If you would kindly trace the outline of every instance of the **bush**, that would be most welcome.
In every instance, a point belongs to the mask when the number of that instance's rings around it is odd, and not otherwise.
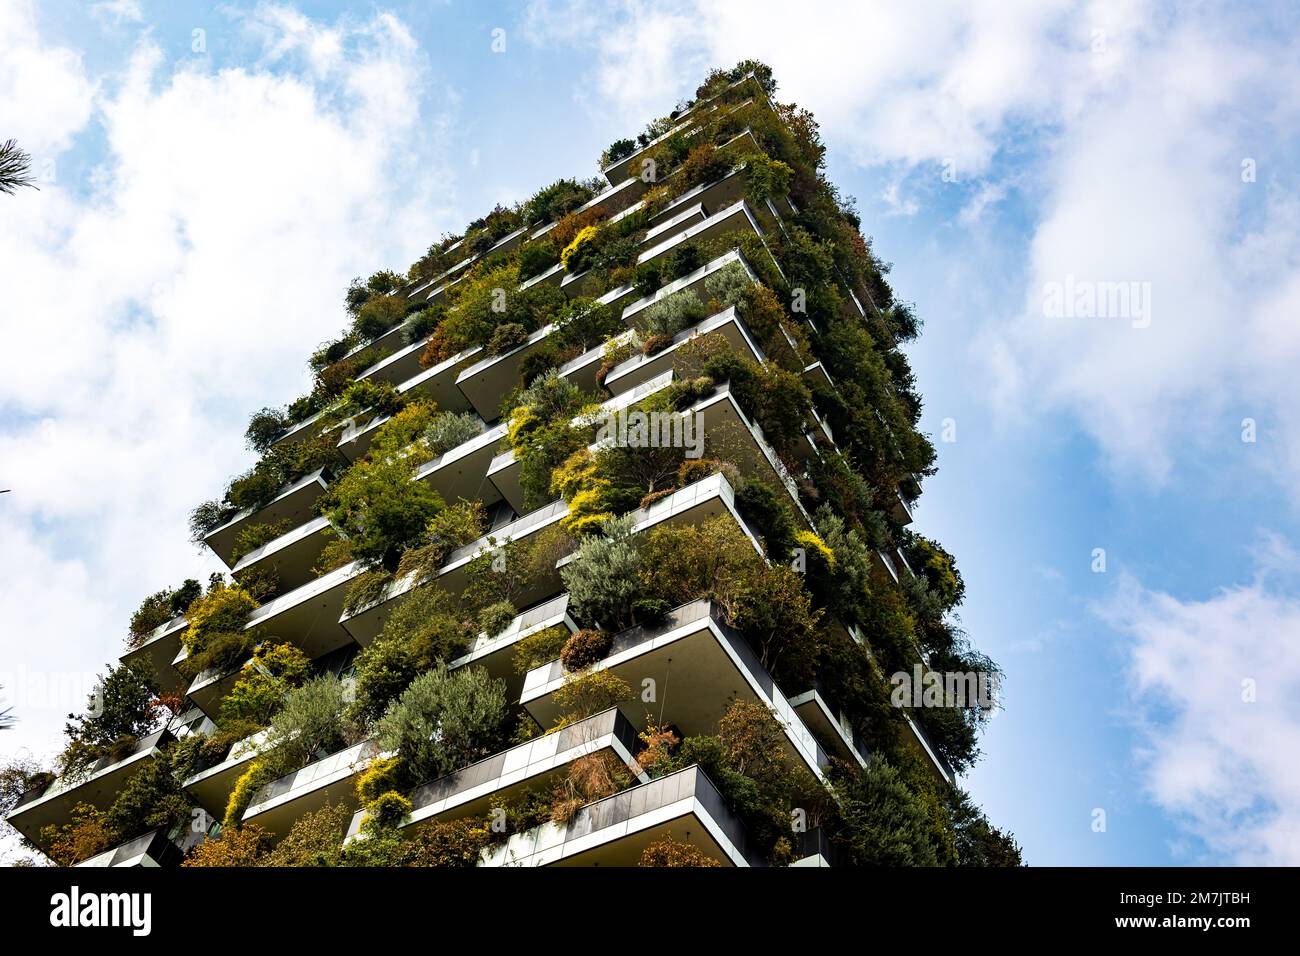
[[[481,419],[473,412],[456,413],[452,412],[441,412],[434,417],[425,431],[423,437],[431,457],[436,457],[478,436],[484,430]]]
[[[744,266],[737,262],[731,262],[705,280],[705,288],[710,302],[716,301],[722,308],[736,305],[745,300],[747,294],[753,287],[754,283]]]
[[[362,341],[371,341],[403,322],[405,318],[406,303],[402,297],[391,295],[372,296],[361,306],[352,325],[352,330]]]
[[[684,329],[695,325],[707,317],[707,309],[693,291],[684,290],[648,307],[634,319],[639,330],[646,336],[672,336]]]
[[[228,585],[218,580],[203,597],[197,599],[191,604],[187,614],[188,627],[180,636],[190,655],[200,655],[210,638],[218,634],[242,631],[252,613],[260,605],[246,591],[237,585]]]
[[[638,146],[634,140],[626,138],[622,138],[613,142],[607,149],[602,158],[602,167],[606,167],[622,160],[636,152]]]
[[[357,778],[356,791],[358,798],[363,805],[369,805],[383,795],[391,791],[398,791],[405,788],[405,767],[398,756],[373,760]]]
[[[732,168],[732,162],[712,144],[705,142],[690,150],[681,168],[681,175],[692,186],[701,185],[713,182],[725,176]]]
[[[487,353],[492,356],[498,356],[508,352],[522,345],[527,341],[529,333],[523,326],[517,323],[507,323],[499,326],[492,332],[487,345]]]
[[[266,452],[288,425],[283,413],[277,409],[263,407],[251,417],[245,433],[245,440],[248,448],[260,454]]]
[[[526,243],[520,251],[518,260],[519,276],[521,280],[526,280],[545,272],[554,266],[559,260],[559,255],[553,243],[548,240]]]
[[[556,694],[556,701],[559,706],[561,715],[556,724],[556,728],[567,726],[604,711],[632,697],[632,690],[626,681],[607,670],[593,670],[574,674],[568,674]]]
[[[634,601],[644,593],[639,577],[641,556],[628,519],[606,521],[603,534],[583,538],[576,559],[562,569],[561,575],[569,594],[569,609],[581,620],[616,631],[634,624],[632,609]]]
[[[562,665],[570,672],[583,670],[603,660],[608,654],[612,645],[612,635],[606,631],[591,629],[582,629],[571,636],[564,645],[560,654]]]
[[[555,625],[528,636],[516,642],[514,647],[513,668],[517,674],[524,674],[537,667],[559,658],[571,632],[563,625]]]
[[[254,867],[270,846],[271,835],[254,824],[242,827],[230,827],[222,830],[219,836],[199,844],[181,864],[186,867]]]
[[[343,684],[337,676],[326,674],[311,679],[286,694],[279,710],[272,719],[267,733],[265,749],[259,758],[271,780],[306,766],[314,760],[337,751],[349,742],[343,722],[346,704]]]
[[[305,681],[310,670],[310,661],[302,651],[290,644],[266,642],[260,645],[253,651],[252,660],[243,667],[238,678],[221,705],[221,718],[223,726],[229,722],[247,722],[264,727],[283,703],[287,694]]]
[[[344,805],[327,805],[318,810],[304,815],[297,819],[290,830],[270,853],[259,859],[257,865],[272,867],[326,867],[339,865],[350,816]]]
[[[490,637],[495,636],[503,631],[512,623],[518,612],[511,601],[499,601],[488,605],[479,612],[478,619],[478,626],[480,631]]]
[[[589,264],[588,258],[591,251],[593,241],[597,235],[597,227],[590,224],[581,228],[570,243],[561,252],[560,259],[567,272],[574,273],[585,271]]]
[[[639,867],[704,868],[722,866],[717,860],[690,844],[674,840],[671,834],[646,846],[637,862]]]
[[[377,742],[382,749],[400,754],[408,766],[412,779],[421,782],[449,773],[497,751],[503,742],[508,709],[504,681],[490,679],[481,668],[469,667],[450,672],[442,664],[417,677],[376,724]]]
[[[856,770],[833,783],[844,826],[844,835],[855,866],[940,866],[943,841],[939,839],[925,804],[904,782],[895,768],[882,758],[876,758],[867,769]]]

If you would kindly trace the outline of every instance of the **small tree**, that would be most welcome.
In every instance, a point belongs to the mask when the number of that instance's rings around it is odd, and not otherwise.
[[[443,663],[416,678],[377,723],[377,742],[382,749],[399,753],[406,762],[413,780],[422,781],[443,775],[496,752],[504,738],[508,708],[504,681],[490,678],[482,668],[470,667],[449,671]]]

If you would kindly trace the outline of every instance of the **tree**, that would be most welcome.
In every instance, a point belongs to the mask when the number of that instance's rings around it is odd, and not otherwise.
[[[504,681],[490,678],[482,668],[468,667],[449,672],[444,663],[415,679],[377,723],[377,741],[382,750],[398,752],[406,762],[413,779],[421,782],[446,774],[496,752],[503,742],[508,708]]]
[[[633,519],[623,518],[606,521],[602,534],[584,538],[575,560],[562,569],[561,575],[570,596],[570,609],[583,621],[616,632],[634,623],[633,606],[637,599],[644,596],[644,588],[640,579],[641,557],[633,532]]]
[[[832,785],[839,801],[844,835],[855,866],[935,866],[941,864],[940,851],[927,810],[919,796],[907,786],[897,770],[882,758],[876,758],[868,768],[846,772]]]
[[[17,188],[23,186],[39,189],[30,173],[31,169],[31,156],[19,147],[14,139],[10,139],[0,144],[0,193],[13,195]]]
[[[162,708],[150,686],[151,668],[142,661],[121,662],[102,677],[98,689],[89,697],[87,713],[83,715],[70,715],[64,730],[68,742],[60,758],[60,771],[66,774],[76,775],[86,772],[94,762],[118,748],[125,748],[154,729],[161,715]]]
[[[271,721],[267,736],[266,748],[261,758],[266,774],[272,779],[301,768],[324,754],[334,753],[347,743],[342,718],[346,706],[343,684],[337,676],[327,674],[319,676],[288,692],[281,708]]]

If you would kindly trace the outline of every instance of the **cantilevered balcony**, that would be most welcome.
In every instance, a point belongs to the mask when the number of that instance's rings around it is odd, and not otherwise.
[[[314,660],[349,643],[351,638],[339,621],[348,586],[361,570],[355,561],[318,577],[262,605],[253,612],[245,628],[260,628],[266,639],[292,643]]]
[[[313,517],[315,503],[328,488],[327,476],[323,469],[319,469],[287,485],[265,506],[256,510],[246,509],[204,536],[204,542],[229,567],[236,563],[235,552],[237,539],[241,531],[251,526],[286,521],[294,528]]]
[[[854,731],[845,714],[831,703],[832,698],[821,681],[817,679],[809,689],[792,695],[788,699],[790,706],[819,741],[831,755],[845,761],[854,761],[864,768],[869,763],[869,753],[865,745]]]
[[[518,382],[522,363],[544,346],[548,336],[556,329],[553,324],[536,330],[527,336],[523,343],[499,355],[484,357],[463,369],[456,379],[456,384],[476,411],[486,420],[493,420],[499,417],[499,408],[503,396],[509,393]]]
[[[415,480],[427,483],[437,491],[446,503],[452,504],[459,500],[479,500],[488,506],[496,504],[501,498],[495,487],[487,478],[487,471],[496,449],[506,435],[507,425],[502,423],[484,431],[466,442],[421,465],[415,475]]]
[[[760,238],[764,233],[745,200],[739,200],[666,239],[651,246],[639,255],[638,264],[654,261],[673,249],[688,242],[704,242],[737,233],[748,232]]]
[[[232,569],[232,576],[239,582],[251,573],[268,571],[275,572],[283,589],[287,591],[305,585],[315,578],[314,570],[329,539],[330,522],[325,516],[316,516],[241,557]]]
[[[243,666],[242,662],[231,667],[217,666],[207,668],[197,674],[186,692],[191,701],[208,717],[214,720],[219,718],[221,702],[228,696],[241,673]]]
[[[927,765],[938,780],[951,786],[955,781],[955,775],[951,767],[934,746],[924,729],[916,720],[909,715],[906,720],[910,743],[926,760]]]
[[[787,755],[819,778],[830,760],[742,637],[722,621],[722,611],[710,600],[697,600],[669,612],[661,622],[627,629],[614,635],[610,652],[592,669],[610,672],[635,688],[655,687],[664,723],[674,725],[686,736],[712,733],[732,700],[739,699],[770,707],[784,730]],[[526,675],[520,702],[543,727],[551,726],[561,715],[558,693],[570,678],[560,659],[534,669]],[[644,718],[644,703],[639,699],[622,705],[630,719]]]
[[[234,744],[222,761],[191,776],[182,785],[185,792],[216,820],[222,818],[235,783],[248,767],[266,741],[267,731],[261,731]]]
[[[604,378],[604,385],[613,395],[619,395],[651,378],[661,375],[669,369],[677,369],[683,346],[700,337],[711,335],[724,339],[733,352],[756,362],[764,361],[763,351],[754,340],[733,306],[713,315],[699,323],[676,334],[669,345],[652,354],[639,353],[616,365]]]
[[[105,755],[83,774],[73,777],[59,777],[47,786],[23,793],[5,819],[27,839],[38,845],[42,844],[41,831],[44,827],[65,824],[70,820],[73,808],[80,804],[87,804],[101,810],[107,809],[127,782],[149,762],[160,756],[162,748],[173,736],[164,728],[139,739],[127,755],[119,757]]]
[[[342,625],[360,645],[367,646],[379,634],[388,615],[402,603],[415,587],[426,583],[459,597],[469,582],[469,565],[478,556],[504,546],[508,542],[529,542],[544,530],[558,523],[567,513],[567,507],[561,499],[521,517],[495,530],[472,543],[451,552],[437,576],[427,582],[417,581],[412,574],[392,583],[380,600],[343,617]],[[518,601],[525,604],[542,600],[561,591],[558,574],[536,574],[525,586],[525,590],[516,597]]]
[[[547,823],[488,848],[482,855],[480,866],[636,866],[643,851],[651,844],[668,838],[688,844],[722,864],[740,867],[765,865],[760,853],[752,846],[742,823],[700,767],[692,766],[583,807],[567,825]]]
[[[430,819],[448,820],[470,816],[485,816],[488,812],[529,791],[550,791],[557,778],[566,773],[572,761],[582,757],[606,753],[625,766],[633,779],[643,783],[650,780],[633,757],[640,744],[637,730],[617,708],[612,708],[550,734],[546,734],[422,785],[405,794],[414,807],[401,826],[410,827]],[[348,838],[355,838],[361,829],[366,811],[360,810],[353,815]]]
[[[367,740],[344,749],[266,784],[253,797],[242,818],[244,823],[256,823],[277,840],[287,834],[297,820],[328,805],[340,805],[354,810],[358,802],[355,792],[355,778],[373,758],[382,756],[375,741]]]
[[[164,830],[156,829],[78,863],[76,867],[93,868],[121,867],[126,868],[160,868],[179,864],[182,856],[180,848],[168,838]]]
[[[188,625],[187,619],[181,615],[160,626],[148,634],[142,642],[122,655],[121,660],[128,663],[141,662],[151,668],[160,688],[169,690],[183,688],[188,681],[173,665],[181,648],[181,635]]]
[[[696,293],[702,302],[707,300],[706,281],[731,263],[738,262],[749,272],[751,279],[755,278],[755,274],[738,250],[732,250],[722,255],[689,274],[666,284],[651,295],[634,301],[625,301],[622,319],[629,326],[635,326],[637,314],[657,303],[663,301],[679,292],[690,290]],[[625,287],[630,294],[635,294],[631,287]]]
[[[523,679],[514,669],[514,658],[518,644],[523,639],[551,627],[563,625],[571,632],[576,632],[578,627],[568,614],[568,596],[567,592],[532,607],[519,614],[499,633],[492,635],[480,633],[464,654],[449,664],[452,669],[473,664],[484,669],[490,677],[506,681],[508,699],[516,700]]]

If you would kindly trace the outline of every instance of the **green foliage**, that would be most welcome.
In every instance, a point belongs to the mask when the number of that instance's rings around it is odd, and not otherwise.
[[[563,649],[572,633],[563,625],[556,625],[544,629],[517,641],[514,646],[513,667],[516,673],[521,675],[537,667],[559,658]]]
[[[345,805],[327,805],[316,811],[305,814],[297,819],[290,830],[268,854],[258,860],[258,865],[274,867],[328,867],[341,865],[342,845],[351,815]]]
[[[474,412],[441,412],[432,418],[423,435],[423,439],[431,457],[436,457],[468,441],[482,433],[484,427],[481,420]]]
[[[406,301],[401,295],[376,295],[367,299],[357,311],[351,329],[362,341],[370,341],[400,324],[405,318]]]
[[[707,310],[694,291],[687,289],[673,294],[641,311],[633,319],[634,324],[643,337],[662,335],[671,336],[687,328],[695,325],[707,317]]]
[[[520,281],[526,280],[545,272],[559,262],[559,253],[554,244],[547,239],[528,243],[520,251],[518,263]]]
[[[279,710],[272,719],[267,732],[266,745],[258,759],[272,779],[302,768],[316,759],[338,751],[349,743],[343,720],[346,704],[343,684],[337,676],[327,674],[313,678],[288,691]]]
[[[289,693],[305,681],[310,670],[310,662],[302,651],[290,644],[268,642],[257,646],[221,705],[221,718],[223,725],[232,722],[245,722],[258,727],[264,726],[281,706]]]
[[[836,780],[833,787],[843,823],[842,837],[850,852],[854,864],[860,866],[934,866],[954,862],[954,851],[942,832],[938,831],[923,799],[905,783],[896,769],[879,757],[867,768],[847,771]]]
[[[151,688],[153,676],[151,668],[141,660],[122,661],[100,677],[96,690],[88,699],[86,714],[70,716],[64,728],[67,743],[59,759],[60,774],[75,777],[84,774],[99,758],[117,754],[134,743],[136,739],[153,731],[164,713]]]
[[[288,423],[283,413],[277,409],[265,407],[251,415],[245,434],[245,440],[248,448],[260,454],[264,453],[270,448],[274,441],[285,429]]]
[[[633,521],[629,518],[606,521],[601,534],[583,538],[575,559],[561,570],[561,576],[569,593],[569,608],[578,619],[617,632],[635,623],[634,605],[643,594],[639,577],[642,559],[633,531]]]
[[[508,711],[504,681],[490,679],[482,668],[468,667],[452,671],[440,664],[415,679],[376,724],[377,740],[382,749],[400,754],[408,767],[413,780],[422,781],[443,775],[496,752],[503,742]]]
[[[258,602],[241,587],[216,580],[204,596],[193,601],[186,614],[188,626],[181,634],[181,640],[191,656],[201,655],[209,642],[219,635],[242,632],[251,615],[258,607]]]
[[[336,528],[347,537],[354,557],[368,567],[375,568],[388,561],[394,563],[401,552],[419,541],[431,519],[444,508],[441,497],[426,483],[411,480],[420,464],[427,460],[427,452],[415,441],[429,426],[431,413],[426,406],[411,406],[400,412],[379,429],[367,455],[348,470],[322,499],[324,512]]]
[[[455,613],[447,593],[431,585],[415,588],[389,615],[379,636],[359,653],[355,662],[355,697],[348,710],[349,719],[359,725],[367,725],[378,719],[420,673],[441,662],[447,662],[463,654],[467,646],[466,630],[460,617]]]
[[[512,602],[507,600],[492,603],[481,609],[478,616],[478,627],[481,632],[491,637],[501,633],[512,623],[518,612]]]

